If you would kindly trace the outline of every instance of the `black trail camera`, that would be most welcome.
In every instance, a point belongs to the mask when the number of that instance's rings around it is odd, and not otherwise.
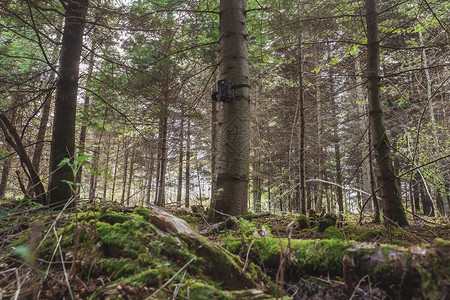
[[[218,90],[217,92],[213,93],[212,98],[213,101],[231,102],[235,97],[235,95],[234,90],[245,87],[251,87],[247,84],[243,84],[235,85],[234,86],[232,81],[228,79],[222,79],[217,82]]]

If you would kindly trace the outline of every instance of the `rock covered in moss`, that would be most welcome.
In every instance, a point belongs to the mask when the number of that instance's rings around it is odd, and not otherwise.
[[[318,231],[320,232],[324,232],[328,227],[337,225],[336,224],[337,218],[336,214],[329,212],[325,214],[323,218],[320,218],[317,225],[318,225]]]
[[[297,220],[297,226],[302,229],[310,228],[310,224],[309,220],[307,216],[303,214],[300,214]]]

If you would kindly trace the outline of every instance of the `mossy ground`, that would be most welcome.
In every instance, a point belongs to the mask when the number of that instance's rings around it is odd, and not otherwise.
[[[423,225],[406,229],[390,228],[368,223],[358,226],[349,217],[342,222],[319,229],[320,219],[317,215],[300,217],[294,214],[268,215],[264,217],[250,216],[229,218],[207,236],[194,239],[170,234],[153,224],[151,219],[154,212],[147,208],[138,207],[133,210],[116,207],[91,207],[85,211],[65,213],[56,221],[57,213],[53,212],[26,215],[22,219],[11,217],[11,212],[3,211],[1,220],[11,234],[6,235],[1,254],[4,268],[19,268],[21,274],[32,274],[32,279],[41,282],[42,298],[62,298],[70,295],[61,265],[64,261],[74,297],[86,299],[135,299],[146,298],[158,290],[157,297],[164,299],[176,296],[181,299],[206,299],[269,298],[275,296],[275,281],[283,265],[285,293],[292,295],[294,290],[305,295],[322,295],[324,299],[343,299],[348,296],[340,284],[332,291],[330,283],[341,282],[343,255],[349,255],[355,260],[355,269],[362,268],[367,263],[364,257],[378,257],[386,259],[387,263],[379,265],[372,271],[372,287],[379,296],[390,295],[395,298],[410,297],[412,293],[433,299],[437,299],[450,280],[449,259],[444,255],[449,253],[449,226],[434,227]],[[396,260],[390,251],[395,250],[405,265],[412,264],[413,258],[405,248],[394,245],[407,246],[431,243],[438,236],[443,237],[430,246],[430,258],[427,265],[415,267],[413,272],[399,270],[398,275],[392,265]],[[174,212],[198,230],[207,227],[206,218],[201,212],[193,213],[185,209]],[[9,273],[0,278],[0,282],[4,295],[14,295],[15,274]],[[354,241],[391,244],[378,249],[359,247],[357,255],[348,250],[355,246]],[[31,251],[33,226],[40,229],[42,242],[37,251]],[[405,282],[417,282],[415,288],[407,292]],[[255,282],[268,289],[255,293]],[[23,286],[22,291],[32,292],[32,284]],[[48,265],[51,276],[44,276]],[[353,280],[358,281],[361,277],[355,273]],[[167,286],[158,291],[166,282]]]

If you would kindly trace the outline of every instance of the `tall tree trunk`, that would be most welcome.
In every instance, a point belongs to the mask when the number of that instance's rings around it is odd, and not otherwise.
[[[341,164],[340,143],[340,139],[338,131],[339,122],[336,111],[337,104],[335,98],[333,97],[333,101],[332,105],[333,109],[332,113],[335,118],[334,126],[333,130],[334,144],[335,153],[336,173],[336,182],[338,185],[336,188],[338,208],[339,212],[342,213],[344,212],[343,198],[342,183],[342,173]]]
[[[125,204],[127,185],[128,166],[129,156],[129,146],[126,139],[124,141],[125,154],[124,152],[123,162],[124,166],[123,169],[122,190],[121,199],[120,203],[123,205]]]
[[[425,184],[422,177],[422,180],[418,181],[420,182],[420,195],[421,195],[423,211],[424,215],[431,216],[435,216],[435,212],[434,207],[432,201],[429,196],[426,190]]]
[[[115,157],[114,173],[113,178],[113,184],[111,194],[111,202],[114,202],[115,191],[116,183],[117,176],[118,170],[119,157],[120,143],[117,143],[117,149]]]
[[[318,177],[319,181],[318,183],[317,194],[316,211],[320,212],[323,208],[322,197],[323,199],[323,182],[320,180],[323,180],[323,165],[322,158],[323,160],[322,137],[322,102],[320,76],[317,74],[318,78],[316,84],[316,99],[317,103],[316,107],[317,119],[317,138],[318,154],[317,152],[318,158]],[[319,65],[318,60],[317,61],[317,65]]]
[[[216,162],[217,150],[217,134],[218,127],[217,129],[218,119],[218,111],[217,107],[218,105],[216,101],[212,101],[211,108],[211,200],[210,198],[211,203],[215,203],[217,176]]]
[[[340,153],[339,121],[338,110],[338,104],[335,96],[334,85],[334,81],[330,71],[329,80],[329,86],[331,98],[331,111],[333,118],[333,134],[335,155],[336,173],[336,182],[339,186],[336,186],[336,196],[338,207],[339,213],[344,213],[343,197],[342,184],[341,154]],[[328,61],[331,61],[331,46],[329,42],[327,44],[327,57]]]
[[[57,85],[50,159],[50,166],[49,199],[50,204],[68,200],[72,195],[71,187],[66,182],[74,182],[74,176],[71,168],[67,165],[60,167],[59,165],[64,158],[74,159],[75,149],[75,126],[80,57],[81,53],[83,38],[83,32],[88,6],[88,0],[71,0],[66,2],[65,11],[65,23],[63,33],[58,81]]]
[[[372,140],[371,129],[369,126],[368,133],[368,146],[369,150],[367,159],[368,159],[370,175],[370,183],[371,189],[372,201],[374,205],[374,222],[377,223],[381,222],[380,213],[380,204],[377,197],[377,191],[376,180],[375,171],[373,167],[373,158],[372,160],[373,154],[372,156],[373,150],[373,146]]]
[[[0,182],[0,199],[2,199],[5,197],[8,186],[10,171],[13,157],[10,152],[14,149],[8,144],[6,144],[6,149],[10,155],[6,158],[1,160],[3,160],[2,176]],[[11,121],[10,121],[13,125],[15,122],[15,109],[10,113],[11,115]],[[6,134],[4,134],[4,135],[6,139]]]
[[[88,198],[91,203],[94,201],[96,192],[97,184],[97,178],[95,170],[90,174],[89,187],[89,194]],[[92,162],[93,168],[95,169],[99,168],[100,147],[97,147],[94,152]]]
[[[33,154],[32,161],[33,166],[38,174],[40,170],[40,164],[43,150],[44,146],[44,142],[51,108],[53,89],[51,89],[46,95],[42,109],[42,113],[39,127],[38,132],[36,139],[36,143]],[[49,82],[54,82],[54,73],[52,73],[52,78]]]
[[[391,222],[395,223],[401,226],[407,226],[408,222],[406,216],[401,200],[401,196],[399,188],[396,182],[396,177],[390,149],[390,144],[384,122],[384,118],[380,96],[380,78],[379,74],[380,60],[378,33],[378,25],[376,7],[376,0],[366,0],[366,11],[367,33],[368,42],[367,46],[368,52],[367,62],[369,116],[372,138],[378,170],[378,183],[383,204],[385,223],[389,224]]]
[[[107,149],[105,165],[104,166],[107,173],[109,169],[110,155],[111,147],[109,141],[107,144]],[[103,195],[102,200],[105,201],[106,201],[107,189],[108,188],[109,176],[105,176],[104,180],[103,191]]]
[[[184,141],[184,112],[183,112],[181,117],[181,121],[179,135],[179,159],[178,172],[177,193],[177,207],[181,209],[182,203],[182,195],[183,175],[183,159],[184,155],[183,151]]]
[[[420,185],[420,179],[417,173],[416,172],[412,172],[414,173],[411,179],[412,182],[411,183],[413,192],[412,192],[414,212],[420,211],[420,191],[419,193]]]
[[[298,39],[298,52],[297,56],[298,62],[298,82],[299,86],[298,90],[299,112],[300,127],[299,128],[300,133],[299,134],[299,179],[300,183],[298,186],[298,192],[300,197],[301,211],[304,214],[306,214],[307,200],[306,192],[305,167],[306,164],[305,159],[305,154],[306,150],[305,145],[305,116],[304,97],[303,74],[303,65],[302,42],[301,32]]]
[[[147,184],[146,191],[147,189],[146,200],[146,204],[150,206],[151,200],[152,187],[154,163],[153,151],[150,146],[151,145],[148,145],[149,149],[149,154],[147,172],[147,181],[146,179]]]
[[[356,87],[358,100],[357,107],[358,115],[361,116],[360,127],[359,133],[361,136],[361,141],[360,145],[361,153],[362,190],[370,194],[371,192],[371,187],[370,160],[369,150],[370,146],[366,132],[368,122],[366,114],[366,104],[367,99],[363,90],[363,84],[361,75],[362,71],[361,65],[359,57],[355,61],[355,70],[357,89]],[[371,205],[377,198],[372,198],[366,206],[367,210],[371,210]]]
[[[231,215],[242,215],[247,213],[249,166],[250,147],[249,136],[250,131],[249,102],[249,87],[243,87],[235,90],[235,97],[228,102],[220,102],[219,107],[221,120],[218,124],[218,148],[216,164],[217,172],[217,183],[214,201],[211,206],[212,218],[221,218],[221,214],[215,214],[216,211]],[[220,0],[220,7],[220,78],[231,80],[235,85],[248,84],[249,78],[248,55],[246,19],[246,0]]]
[[[0,199],[4,199],[6,193],[8,181],[9,179],[10,170],[12,161],[12,157],[7,157],[9,158],[4,159],[3,164],[1,179],[0,184]],[[7,150],[9,148],[8,146]]]
[[[165,191],[167,156],[167,139],[168,113],[167,108],[163,108],[160,118],[159,122],[158,145],[159,143],[158,151],[158,155],[156,191],[156,204],[161,207],[165,207]]]
[[[436,144],[439,144],[439,139],[437,135],[436,121],[435,119],[434,108],[432,98],[433,97],[432,90],[432,83],[430,73],[428,67],[428,59],[425,47],[423,47],[421,55],[422,57],[422,61],[426,79],[427,87],[427,98],[428,108],[431,125],[432,131],[432,135]],[[450,211],[449,202],[445,197],[441,197],[440,192],[438,188],[436,188],[436,202],[435,206],[440,208],[441,214],[449,216]],[[422,33],[419,29],[419,39],[422,46],[424,45]],[[445,169],[441,160],[437,164],[440,171]],[[445,175],[444,171],[444,181],[449,179]]]
[[[258,154],[258,157],[255,157],[255,160],[253,168],[253,191],[254,211],[257,212],[261,212],[261,207],[262,187],[261,166],[261,160]]]
[[[190,118],[188,118],[186,138],[186,151],[185,182],[185,207],[188,208],[190,207],[190,170],[191,150],[191,122]]]
[[[132,149],[130,161],[130,166],[128,182],[127,191],[126,205],[129,206],[130,204],[130,199],[132,196],[131,192],[131,188],[133,184],[134,168],[136,156],[136,144],[133,144]]]

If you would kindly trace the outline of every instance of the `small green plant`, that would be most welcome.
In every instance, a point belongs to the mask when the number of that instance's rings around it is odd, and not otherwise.
[[[69,158],[65,158],[59,163],[58,167],[61,167],[66,165],[71,168],[73,175],[74,178],[76,178],[78,173],[83,165],[87,164],[92,156],[93,155],[81,155],[77,157],[77,159],[72,162]],[[73,194],[77,194],[79,192],[81,185],[81,183],[71,181],[67,180],[62,180],[62,182],[64,182],[68,184],[71,188]]]

